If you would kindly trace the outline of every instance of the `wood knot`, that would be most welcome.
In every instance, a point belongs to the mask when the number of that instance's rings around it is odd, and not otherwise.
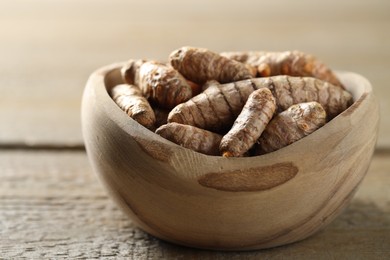
[[[251,191],[260,191],[270,189],[280,185],[290,180],[296,176],[298,172],[298,168],[291,162],[285,162],[263,167],[251,168],[244,170],[246,171],[240,170],[224,172],[209,173],[198,179],[199,184],[206,187],[224,191],[231,191],[235,192],[244,191],[244,192]]]

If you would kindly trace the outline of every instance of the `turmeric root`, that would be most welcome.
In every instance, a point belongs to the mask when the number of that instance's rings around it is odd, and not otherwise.
[[[302,76],[310,76],[329,82],[334,85],[342,87],[341,83],[333,72],[323,63],[313,56],[299,51],[288,51],[284,52],[227,52],[221,53],[222,56],[250,65],[257,68],[257,76],[266,77],[279,75]]]
[[[186,148],[191,149],[198,152],[209,155],[219,155],[219,146],[222,136],[215,133],[192,126],[175,123],[169,123],[158,128],[155,133],[173,142]]]
[[[146,99],[142,95],[140,91],[137,86],[125,84],[120,84],[111,89],[110,94],[112,98],[122,110],[124,110],[129,116],[142,125],[149,129],[153,129],[155,122],[155,115],[151,107]]]
[[[231,82],[245,79],[252,78],[251,70],[244,64],[221,56],[218,54],[202,48],[187,47],[183,47],[171,53],[169,58],[172,66],[177,70],[186,78],[198,84],[202,84],[209,80],[216,80],[221,83]]]
[[[276,100],[277,108],[278,113],[285,110],[292,105],[305,102],[316,101],[320,103],[324,108],[328,115],[328,119],[331,119],[346,109],[351,104],[352,100],[351,94],[344,90],[321,80],[309,77],[273,76],[275,77],[259,78],[251,79],[210,87],[202,93],[184,103],[178,105],[171,111],[168,117],[168,122],[176,122],[195,126],[216,132],[226,130],[233,122],[240,112],[249,96],[255,89],[266,88],[270,89]]]
[[[121,71],[121,75],[124,82],[128,84],[132,84],[138,86],[139,86],[139,70],[142,64],[143,64],[148,61],[144,60],[129,60],[122,66]]]
[[[161,107],[168,108],[172,108],[178,104],[188,100],[188,99],[192,97],[192,90],[186,79],[178,72],[171,67],[164,64],[153,61],[136,60],[138,61],[130,60],[122,69],[121,71],[123,79],[128,83],[137,85],[141,90],[142,94],[147,98]]]
[[[230,157],[232,156],[237,157],[241,156],[249,150],[256,142],[273,116],[276,109],[276,102],[270,90],[266,88],[261,88],[251,93],[241,112],[235,121],[230,131],[221,139],[220,150],[224,157]]]
[[[320,104],[316,102],[309,102],[307,103],[302,103],[294,105],[274,117],[268,125],[260,137],[256,145],[255,152],[258,155],[275,151],[288,145],[310,134],[322,126],[326,123],[326,112]]]

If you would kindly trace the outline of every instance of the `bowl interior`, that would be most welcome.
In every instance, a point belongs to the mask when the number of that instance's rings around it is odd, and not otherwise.
[[[178,178],[197,180],[202,185],[224,190],[261,190],[271,188],[285,182],[294,177],[297,171],[296,166],[291,166],[290,162],[298,161],[305,157],[300,158],[291,155],[301,153],[308,149],[317,149],[316,145],[324,151],[333,149],[348,133],[351,125],[351,118],[360,116],[358,112],[360,107],[366,102],[372,91],[369,81],[356,74],[347,72],[337,72],[338,76],[347,89],[353,96],[354,104],[329,122],[324,126],[310,135],[288,146],[274,152],[264,155],[251,157],[231,158],[227,159],[223,157],[205,155],[182,147],[165,139],[143,127],[127,116],[110,98],[107,91],[115,85],[123,83],[120,73],[121,64],[115,64],[104,71],[104,86],[101,94],[103,101],[109,108],[109,117],[130,136],[134,138],[143,151],[154,159],[168,163],[176,169],[171,173]],[[201,165],[198,167],[188,167],[188,163]],[[315,160],[315,156],[310,156],[311,160]],[[281,174],[275,176],[275,171]],[[246,169],[244,174],[242,169]],[[244,183],[240,182],[245,179]]]

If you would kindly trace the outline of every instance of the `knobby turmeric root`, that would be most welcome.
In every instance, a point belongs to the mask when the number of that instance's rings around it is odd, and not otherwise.
[[[341,83],[333,72],[323,63],[313,56],[299,51],[286,51],[284,52],[225,52],[220,54],[223,56],[252,66],[257,69],[257,76],[266,77],[279,75],[302,76],[310,76],[329,82],[334,85],[342,87]]]
[[[241,112],[238,116],[229,132],[223,136],[220,146],[220,151],[224,157],[238,157],[244,155],[255,143],[258,139],[273,116],[276,109],[276,102],[270,90],[266,88],[261,88],[251,93]]]
[[[205,129],[216,132],[223,131],[229,128],[240,112],[249,96],[253,91],[262,88],[269,88],[276,100],[277,112],[285,110],[294,104],[313,101],[319,102],[324,108],[328,115],[328,119],[331,119],[346,109],[351,104],[352,100],[351,94],[339,87],[334,86],[329,83],[310,77],[273,76],[273,77],[251,79],[209,87],[204,92],[177,106],[171,111],[168,117],[168,122],[174,122],[196,126]]]
[[[120,108],[126,112],[129,116],[142,125],[149,129],[154,129],[155,119],[155,115],[149,103],[142,95],[141,91],[136,86],[132,85],[124,84],[120,84],[111,89],[110,94],[112,98]]]
[[[322,126],[326,123],[326,112],[320,104],[316,102],[309,102],[307,103],[302,103],[294,105],[281,113],[275,116],[267,126],[257,142],[255,150],[256,155],[268,153],[277,150],[295,142],[304,137],[310,134]]]
[[[142,94],[147,98],[161,107],[170,109],[192,97],[192,88],[184,77],[177,71],[171,67],[164,64],[153,61],[136,60],[130,60],[122,69],[121,71],[123,79],[128,83],[137,85],[141,90]]]
[[[222,56],[206,49],[190,47],[183,47],[171,53],[169,57],[171,65],[177,70],[186,78],[198,84],[203,84],[209,80],[215,80],[221,83],[231,82],[251,78],[254,76],[252,71],[244,64]]]
[[[192,126],[175,123],[169,123],[158,128],[155,133],[173,142],[186,148],[191,149],[198,152],[209,155],[219,155],[219,146],[222,136],[215,133]]]

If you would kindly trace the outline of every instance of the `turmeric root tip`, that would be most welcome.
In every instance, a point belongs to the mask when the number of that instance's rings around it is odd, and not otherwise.
[[[183,47],[171,53],[169,57],[171,65],[177,70],[186,78],[201,85],[209,80],[215,80],[221,83],[226,83],[254,77],[253,76],[253,71],[244,64],[227,58],[206,49],[190,47]]]
[[[146,99],[142,95],[140,90],[136,86],[132,85],[124,84],[120,84],[111,89],[110,94],[112,98],[121,109],[126,112],[129,116],[142,125],[149,129],[153,129],[155,122],[155,115],[150,105]]]

